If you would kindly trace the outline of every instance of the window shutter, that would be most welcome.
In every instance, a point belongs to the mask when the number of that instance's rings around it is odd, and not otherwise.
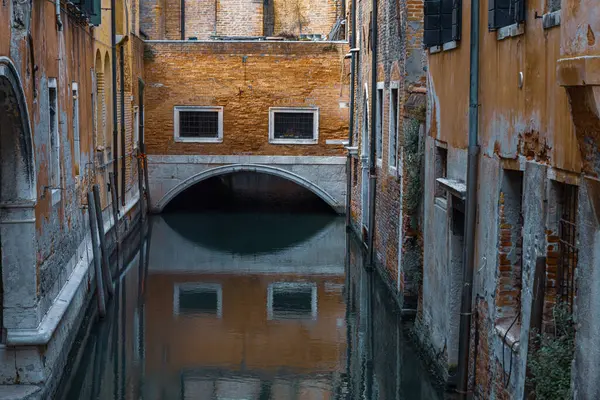
[[[526,8],[525,6],[526,0],[513,0],[514,4],[515,15],[514,18],[515,22],[520,23],[525,22],[525,18]]]
[[[454,0],[442,0],[441,9],[442,36],[441,39],[443,44],[452,41],[452,36],[453,14],[453,6]]]
[[[424,5],[424,43],[426,47],[430,47],[440,45],[442,44],[441,37],[442,28],[441,21],[441,0],[425,0]]]
[[[462,1],[460,0],[453,0],[452,19],[452,40],[456,41],[460,40],[461,32],[461,21],[462,15],[461,11]]]
[[[101,24],[101,0],[82,0],[84,1],[89,5],[89,9],[88,14],[90,19],[90,23],[93,25],[97,26]]]
[[[511,4],[514,0],[489,0],[488,24],[489,30],[495,30],[502,27],[507,26],[512,24],[510,16],[510,12]]]

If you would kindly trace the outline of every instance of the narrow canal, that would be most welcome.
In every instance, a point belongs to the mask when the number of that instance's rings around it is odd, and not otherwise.
[[[61,384],[58,399],[134,399],[155,400],[178,399],[274,399],[441,399],[407,340],[405,324],[400,323],[399,312],[376,273],[367,272],[362,266],[360,248],[352,239],[347,240],[343,217],[325,213],[187,213],[166,214],[151,218],[131,261],[122,266],[115,299],[106,318],[99,322],[93,314],[80,331]]]

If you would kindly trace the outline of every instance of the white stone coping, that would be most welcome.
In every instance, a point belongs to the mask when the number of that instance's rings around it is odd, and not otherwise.
[[[93,260],[93,253],[91,239],[89,232],[80,244],[75,255],[71,258],[70,262],[74,262],[78,259],[73,271],[46,314],[36,329],[8,329],[6,344],[12,346],[39,345],[45,345],[49,343],[54,333],[62,320],[78,290],[87,275],[91,260]],[[139,195],[129,200],[125,206],[123,216],[131,211],[135,205],[139,202]],[[108,219],[104,224],[105,232],[111,229],[114,224],[113,219]]]
[[[545,29],[549,29],[553,27],[560,26],[561,22],[561,10],[558,10],[553,12],[544,14],[542,17],[543,28]]]
[[[510,25],[497,29],[497,40],[500,41],[510,37],[514,37],[522,35],[525,33],[525,23],[517,23]]]
[[[282,43],[287,43],[308,45],[321,44],[342,44],[347,45],[349,42],[345,40],[337,41],[321,40],[317,41],[307,40],[286,40],[282,41],[278,40],[272,40],[256,39],[252,40],[246,39],[235,40],[237,39],[227,40],[178,40],[152,40],[148,39],[143,42],[151,44],[158,43],[187,44],[218,44],[239,43],[249,43],[272,44],[280,45]]]
[[[346,156],[265,156],[241,155],[239,156],[233,155],[148,155],[148,159],[149,163],[160,164],[274,164],[289,165],[293,164],[316,165],[341,165],[346,163]]]
[[[330,139],[326,140],[326,142],[327,145],[340,145],[347,146],[349,143],[348,139]]]
[[[436,181],[446,190],[459,197],[464,200],[466,197],[467,188],[465,183],[457,180],[445,178],[437,178]]]

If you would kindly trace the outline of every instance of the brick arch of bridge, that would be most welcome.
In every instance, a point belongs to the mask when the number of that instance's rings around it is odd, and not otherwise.
[[[253,172],[267,174],[277,176],[293,182],[307,189],[312,192],[320,198],[334,210],[339,213],[343,212],[343,205],[324,189],[303,177],[287,170],[271,166],[254,164],[234,164],[223,166],[215,167],[199,173],[181,182],[166,193],[156,204],[154,208],[154,212],[162,212],[168,203],[184,191],[194,185],[212,177],[229,174],[237,172]]]

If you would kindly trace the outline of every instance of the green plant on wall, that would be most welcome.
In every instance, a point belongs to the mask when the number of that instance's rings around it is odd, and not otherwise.
[[[534,390],[536,400],[560,400],[572,398],[571,387],[571,365],[574,354],[575,329],[570,309],[567,303],[558,303],[553,307],[554,329],[553,333],[536,334],[534,345],[529,354],[529,366],[531,374],[529,381]]]
[[[421,179],[421,174],[423,158],[423,152],[420,146],[420,132],[421,122],[416,118],[409,118],[405,125],[404,134],[404,170],[407,176],[405,181],[406,183],[406,190],[404,196],[404,210],[409,215],[416,213],[422,197],[423,185]]]

